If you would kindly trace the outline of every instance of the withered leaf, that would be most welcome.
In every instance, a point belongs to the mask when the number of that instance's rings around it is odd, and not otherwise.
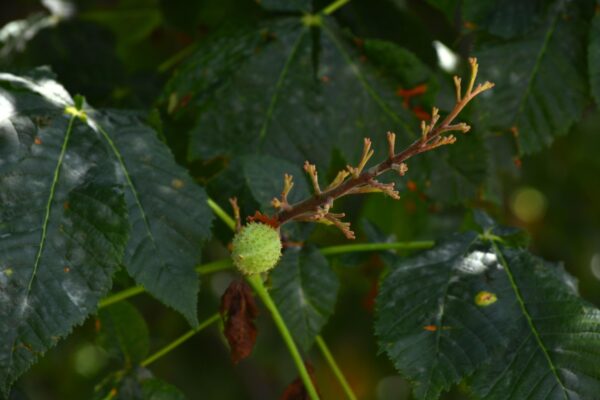
[[[222,296],[221,301],[220,311],[225,323],[224,334],[228,341],[231,353],[232,361],[236,364],[250,355],[256,341],[257,331],[254,321],[258,314],[258,310],[250,287],[242,280],[236,280],[231,283]]]

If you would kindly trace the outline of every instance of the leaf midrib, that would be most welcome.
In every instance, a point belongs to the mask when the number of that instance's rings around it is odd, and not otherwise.
[[[160,253],[150,226],[149,220],[143,207],[137,191],[130,175],[124,159],[121,153],[112,139],[105,130],[98,122],[94,121],[94,124],[99,130],[113,152],[118,161],[128,186],[134,198],[135,203],[142,217],[148,238],[149,237],[153,247],[160,260],[163,265],[167,265],[162,257]]]
[[[36,275],[45,245],[52,205],[61,170],[71,133],[74,122],[77,116],[73,115],[69,118],[69,123],[66,130],[61,149],[53,175],[53,179],[50,187],[50,191],[46,205],[44,218],[42,226],[42,232],[36,256],[32,273],[28,285],[24,301],[27,301]]]
[[[259,141],[263,142],[269,125],[272,119],[277,101],[281,90],[290,67],[295,56],[305,35],[308,31],[303,26],[302,30],[294,43],[292,48],[281,70],[273,93],[270,100],[268,109],[263,121],[263,123],[259,132]]]
[[[564,2],[557,6],[554,15],[547,32],[546,33],[540,49],[536,57],[536,59],[527,81],[527,85],[520,99],[518,108],[513,120],[515,124],[525,107],[526,102],[530,95],[533,89],[533,83],[536,78],[542,63],[542,60],[546,55],[550,41],[556,30],[556,27],[558,23],[558,17],[564,4]]]
[[[531,332],[532,333],[539,348],[542,352],[554,377],[561,387],[564,399],[568,399],[567,389],[558,374],[557,369],[549,354],[548,350],[542,340],[540,335],[526,306],[525,301],[517,284],[510,267],[503,254],[500,250],[496,242],[492,240],[492,246],[506,273],[521,310],[526,319]]]
[[[37,274],[42,256],[45,246],[52,205],[62,166],[74,123],[77,116],[73,115],[70,118],[61,147],[61,151],[54,170],[52,184],[51,182],[50,191],[46,204],[44,218],[42,226],[42,231],[34,263],[33,270],[30,277],[23,302],[26,304],[30,295],[33,283]],[[10,354],[9,370],[12,368],[14,351],[13,350]],[[15,336],[11,348],[14,350],[14,346],[18,336]],[[20,326],[19,320],[16,325]]]

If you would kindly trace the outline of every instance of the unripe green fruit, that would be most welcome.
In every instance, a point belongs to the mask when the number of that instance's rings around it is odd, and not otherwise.
[[[279,259],[281,254],[282,245],[278,231],[272,227],[268,225],[260,223],[249,223],[242,228],[234,237],[232,245],[232,258],[234,263],[241,272],[248,275],[255,274],[268,271],[275,266]]]

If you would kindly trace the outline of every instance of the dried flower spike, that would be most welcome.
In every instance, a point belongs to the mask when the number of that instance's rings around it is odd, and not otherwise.
[[[389,170],[395,170],[401,177],[407,173],[408,167],[405,161],[416,155],[456,142],[456,135],[444,135],[448,132],[469,132],[470,126],[464,122],[452,123],[468,103],[479,94],[494,87],[493,83],[487,82],[475,86],[478,69],[476,58],[470,58],[471,73],[465,93],[462,93],[461,77],[454,77],[456,104],[440,123],[439,108],[433,107],[429,122],[421,121],[421,137],[401,152],[396,153],[395,145],[396,135],[391,132],[387,132],[388,156],[386,160],[366,170],[365,169],[367,163],[373,155],[372,144],[369,138],[364,139],[362,155],[356,167],[348,165],[345,170],[339,171],[334,179],[327,187],[324,192],[320,189],[316,167],[307,161],[304,167],[311,180],[315,195],[291,206],[287,201],[287,195],[291,189],[291,178],[286,174],[284,189],[280,200],[274,198],[273,205],[279,211],[275,216],[280,225],[290,221],[315,221],[335,225],[349,238],[354,238],[354,234],[350,229],[350,224],[342,221],[343,213],[335,214],[331,212],[335,200],[346,195],[374,192],[381,192],[398,200],[399,196],[392,183],[382,183],[375,178]]]

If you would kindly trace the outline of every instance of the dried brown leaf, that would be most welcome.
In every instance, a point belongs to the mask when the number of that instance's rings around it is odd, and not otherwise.
[[[220,312],[225,324],[224,329],[224,334],[229,344],[230,348],[232,361],[236,364],[251,354],[257,337],[257,329],[254,323],[254,319],[258,316],[258,310],[250,287],[242,280],[237,280],[232,282],[222,296],[221,301]]]
[[[302,381],[299,377],[287,386],[284,392],[278,400],[311,400]],[[314,369],[310,363],[305,363],[306,368],[314,385],[316,385],[314,374]]]

